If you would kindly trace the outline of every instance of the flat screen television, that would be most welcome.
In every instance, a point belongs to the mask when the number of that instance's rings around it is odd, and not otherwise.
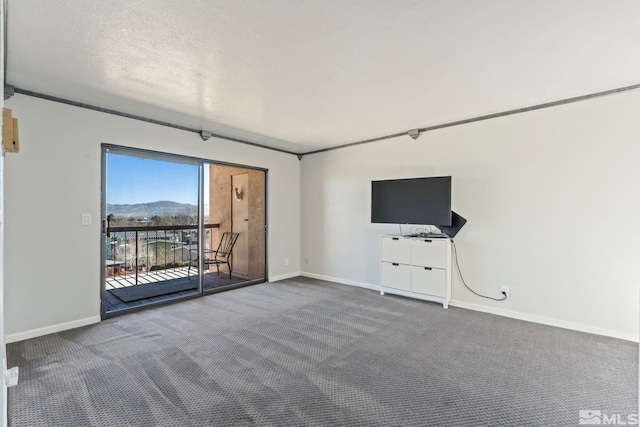
[[[372,181],[371,194],[371,223],[411,224],[422,225],[436,225],[451,226],[451,176],[433,177]]]

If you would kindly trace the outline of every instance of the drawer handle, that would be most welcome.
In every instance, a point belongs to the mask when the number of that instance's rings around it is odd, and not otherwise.
[[[433,241],[429,239],[425,239],[424,242],[431,242]]]
[[[424,267],[425,270],[432,270],[432,268],[430,267]]]
[[[396,241],[400,239],[398,238],[394,238],[396,237],[393,238],[391,239]]]
[[[392,263],[393,266],[399,266],[399,263]]]

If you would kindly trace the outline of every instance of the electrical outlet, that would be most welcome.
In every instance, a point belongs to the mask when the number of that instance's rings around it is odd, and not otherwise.
[[[304,260],[305,265],[309,264],[308,263],[308,259],[309,258],[305,257]]]
[[[285,266],[288,266],[289,264],[289,259],[287,258],[285,258],[284,263]]]
[[[505,296],[507,298],[509,298],[510,295],[509,290],[509,286],[504,286],[504,285],[500,287],[501,294]]]
[[[4,382],[6,387],[12,387],[17,385],[18,383],[19,371],[19,367],[12,367],[4,372]]]

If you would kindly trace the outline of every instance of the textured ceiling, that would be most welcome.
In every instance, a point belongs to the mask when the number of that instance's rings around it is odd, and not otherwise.
[[[284,0],[135,0],[8,0],[7,83],[24,89],[214,132],[296,152],[305,152],[443,123],[640,83],[640,1],[634,0]]]

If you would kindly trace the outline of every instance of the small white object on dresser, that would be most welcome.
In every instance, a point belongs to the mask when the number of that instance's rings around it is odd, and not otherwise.
[[[442,303],[444,308],[448,308],[448,303],[451,298],[451,240],[447,238],[410,237],[387,235],[382,235],[381,240],[381,252],[380,289],[381,296],[387,293],[424,300]]]

